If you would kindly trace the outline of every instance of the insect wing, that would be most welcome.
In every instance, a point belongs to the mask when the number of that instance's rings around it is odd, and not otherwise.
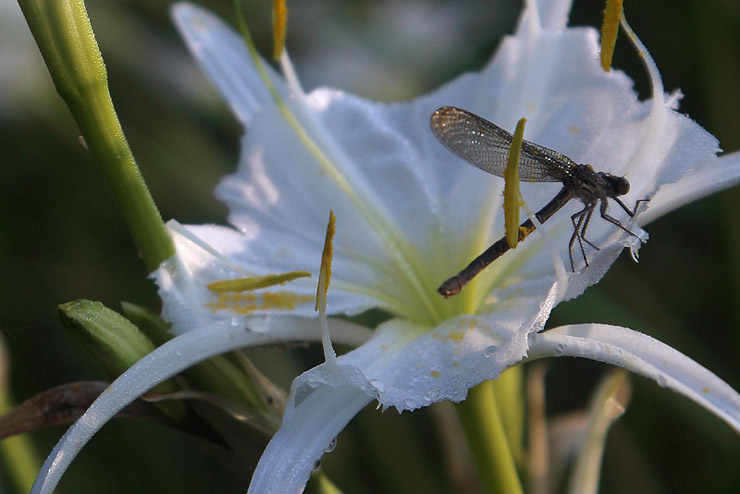
[[[497,176],[503,177],[506,166],[508,152],[512,141],[512,134],[483,118],[465,110],[453,107],[441,107],[432,114],[430,125],[435,135],[446,147],[470,163],[487,172]],[[520,180],[532,182],[563,182],[571,173],[576,164],[565,156],[552,150],[525,140],[522,145],[519,170]]]

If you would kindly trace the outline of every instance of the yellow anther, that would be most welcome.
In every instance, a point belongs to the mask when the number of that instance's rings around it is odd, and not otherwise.
[[[273,33],[274,45],[273,58],[276,60],[280,59],[284,49],[287,29],[287,21],[288,11],[285,0],[273,0]]]
[[[619,23],[623,10],[623,0],[607,0],[604,12],[604,18],[602,26],[601,39],[601,50],[600,59],[602,68],[608,73],[611,67],[612,59],[618,32]]]
[[[207,288],[214,292],[243,292],[282,284],[286,282],[305,277],[311,277],[310,273],[306,271],[293,271],[285,273],[279,274],[274,274],[258,277],[249,277],[217,281],[208,284]]]
[[[513,249],[517,246],[519,239],[519,212],[522,202],[523,204],[519,188],[519,179],[518,168],[520,157],[525,123],[527,119],[523,118],[518,121],[514,134],[509,151],[506,170],[504,176],[505,183],[504,190],[504,213],[506,237],[508,246]]]
[[[322,255],[317,292],[315,310],[325,313],[326,309],[326,299],[331,276],[331,264],[333,256],[333,238],[335,231],[335,215],[331,210],[327,227],[324,247]]]

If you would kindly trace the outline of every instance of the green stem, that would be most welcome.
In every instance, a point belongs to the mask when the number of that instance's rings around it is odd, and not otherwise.
[[[42,463],[33,445],[29,434],[19,434],[0,441],[0,464],[3,468],[1,475],[5,475],[7,484],[13,492],[29,492]],[[10,364],[4,342],[0,337],[0,416],[12,410],[15,406],[9,390],[9,380]]]
[[[496,404],[500,414],[501,421],[505,426],[505,432],[512,455],[517,465],[522,466],[524,459],[524,448],[525,418],[523,372],[525,366],[517,365],[504,370],[493,383],[496,399]]]
[[[486,493],[495,493],[518,494],[523,492],[516,467],[497,405],[494,389],[494,381],[487,381],[470,390],[467,400],[457,405],[457,409],[471,449],[475,459],[481,482]]]
[[[317,471],[312,474],[307,485],[307,490],[313,494],[342,494],[342,492],[322,471]]]
[[[33,445],[29,434],[20,434],[0,441],[0,462],[3,466],[4,473],[7,477],[7,481],[11,488],[12,492],[29,492],[36,476],[41,468],[42,462]],[[0,399],[0,415],[12,410],[15,405],[7,395],[2,395]]]
[[[139,252],[150,271],[174,254],[174,246],[142,177],[127,142],[111,100],[107,82],[107,71],[82,0],[19,0],[19,4],[35,38],[58,92],[69,108],[79,128],[87,147],[95,159],[118,207],[122,212]]]

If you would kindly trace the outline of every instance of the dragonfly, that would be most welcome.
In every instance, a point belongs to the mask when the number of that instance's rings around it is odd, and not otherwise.
[[[563,154],[540,145],[524,140],[522,144],[519,168],[519,179],[530,182],[561,182],[563,186],[556,196],[534,215],[540,223],[544,223],[572,199],[579,199],[585,207],[571,216],[574,230],[569,242],[570,270],[576,272],[572,249],[577,241],[587,268],[589,266],[584,247],[584,243],[597,250],[598,246],[584,238],[590,221],[597,208],[601,217],[631,235],[640,238],[607,212],[609,198],[617,203],[631,219],[636,215],[639,204],[648,200],[642,199],[637,201],[633,210],[629,209],[619,197],[629,193],[630,183],[626,178],[595,170],[589,164],[578,164]],[[503,177],[513,136],[508,131],[473,113],[456,107],[446,106],[435,110],[430,119],[431,128],[437,139],[453,152],[469,163],[493,175]],[[466,284],[493,262],[510,249],[505,236],[493,244],[456,275],[443,282],[437,290],[445,299],[458,294]],[[523,241],[536,227],[529,218],[519,226],[518,241]]]

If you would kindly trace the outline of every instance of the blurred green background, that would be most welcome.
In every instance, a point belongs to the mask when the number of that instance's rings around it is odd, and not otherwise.
[[[157,309],[159,300],[120,217],[86,151],[79,145],[77,128],[56,93],[14,0],[0,0],[0,314],[0,329],[11,356],[11,389],[17,402],[60,383],[106,378],[57,322],[56,305],[79,298],[91,298],[119,311],[121,299]],[[186,223],[225,222],[226,209],[212,198],[212,190],[221,176],[235,168],[241,129],[190,58],[168,18],[169,0],[89,0],[87,4],[108,70],[112,96],[130,144],[164,218]],[[624,325],[659,338],[707,367],[740,390],[740,188],[696,202],[648,226],[651,237],[637,265],[624,254],[604,279],[581,298],[557,307],[549,326],[592,321]],[[478,69],[490,58],[502,35],[512,31],[522,4],[503,0],[427,1],[391,1],[305,0],[289,3],[288,45],[306,90],[324,84],[385,101],[408,99],[428,91],[464,71]],[[740,492],[740,438],[729,427],[691,402],[635,376],[633,401],[612,432],[605,459],[602,492]],[[740,150],[740,3],[736,0],[651,0],[626,3],[627,18],[657,61],[667,92],[680,87],[685,95],[680,108],[716,136],[726,151]],[[58,491],[79,493],[244,492],[251,465],[237,475],[216,461],[192,439],[153,424],[118,419],[102,430],[74,463]],[[370,407],[340,436],[338,449],[323,460],[327,471],[348,492],[446,492],[440,447],[433,425],[437,411],[427,409],[413,414],[379,413]],[[550,363],[547,381],[549,414],[560,414],[585,406],[605,366],[585,361],[559,359]],[[263,53],[270,53],[270,1],[244,2],[250,26]],[[647,80],[634,52],[621,35],[613,64],[632,75],[641,94],[647,95]],[[602,1],[575,1],[571,25],[600,25]],[[43,458],[66,428],[60,427],[32,434],[35,445]],[[231,20],[231,1],[204,0],[198,3]],[[305,368],[318,362],[320,352],[288,351]],[[10,489],[0,469],[0,493]],[[363,484],[347,484],[353,476]]]

